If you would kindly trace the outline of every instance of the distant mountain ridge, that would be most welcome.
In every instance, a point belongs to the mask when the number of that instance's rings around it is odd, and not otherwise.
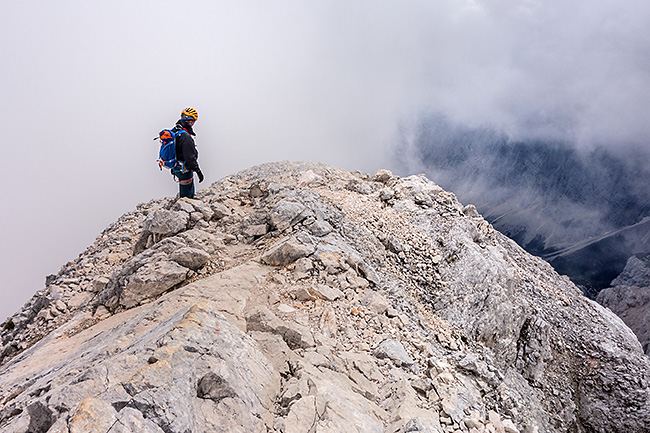
[[[472,128],[454,124],[440,116],[425,116],[402,140],[399,151],[410,156],[402,159],[408,171],[420,169],[445,188],[454,191],[462,201],[475,204],[479,210],[496,228],[516,241],[528,251],[546,259],[561,273],[568,275],[593,297],[622,271],[630,255],[650,252],[650,226],[645,218],[650,217],[650,171],[643,153],[615,152],[600,148],[589,151],[582,151],[567,143],[532,140],[514,140],[489,128]]]

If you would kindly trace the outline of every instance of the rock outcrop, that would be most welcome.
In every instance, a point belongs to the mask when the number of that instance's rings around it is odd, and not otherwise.
[[[646,255],[630,257],[623,272],[617,278],[612,281],[612,287],[604,289],[598,294],[597,301],[608,308],[621,317],[626,324],[635,332],[646,354],[650,356],[650,256]]]
[[[90,248],[45,281],[47,286],[3,326],[0,377],[0,430],[4,432],[74,433],[79,432],[125,432],[178,433],[212,431],[245,432],[473,432],[650,432],[650,362],[631,330],[612,312],[585,298],[571,282],[497,232],[477,212],[421,175],[400,178],[383,169],[371,175],[349,172],[317,163],[281,163],[261,165],[228,177],[199,192],[197,200],[162,199],[143,204],[107,228]]]

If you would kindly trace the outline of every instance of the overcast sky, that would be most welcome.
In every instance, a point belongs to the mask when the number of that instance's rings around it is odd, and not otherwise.
[[[152,139],[161,128],[172,126],[184,106],[194,106],[201,115],[195,128],[205,184],[257,163],[281,160],[318,160],[348,169],[372,172],[378,168],[392,168],[391,149],[399,123],[404,125],[422,109],[438,112],[467,125],[490,125],[515,136],[559,137],[586,147],[604,144],[619,146],[650,143],[650,3],[645,0],[559,1],[514,0],[362,1],[225,1],[24,0],[3,3],[3,23],[0,27],[0,113],[2,117],[5,195],[1,211],[0,321],[14,313],[34,292],[44,288],[44,278],[83,251],[106,226],[139,203],[176,194],[176,184],[155,166],[157,149]]]

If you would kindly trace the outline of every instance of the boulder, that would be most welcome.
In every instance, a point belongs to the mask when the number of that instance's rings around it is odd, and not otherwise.
[[[101,399],[88,397],[83,402],[70,422],[69,427],[70,433],[107,433],[117,421],[117,411],[107,402]]]
[[[204,251],[200,249],[188,247],[184,247],[174,252],[169,256],[171,260],[186,268],[197,270],[210,260],[210,255]]]
[[[268,217],[270,225],[276,229],[276,230],[283,231],[298,223],[307,216],[306,214],[308,210],[305,205],[292,201],[282,200],[276,204],[270,212]]]
[[[130,308],[140,304],[143,300],[156,297],[185,280],[187,276],[188,269],[172,261],[158,261],[160,262],[148,263],[141,267],[129,278],[129,282],[124,288],[120,297],[120,304],[126,308]]]
[[[151,233],[164,236],[169,236],[174,235],[184,230],[186,230],[189,222],[189,214],[185,212],[179,211],[157,210],[149,214],[142,224],[144,230]]]
[[[315,249],[314,245],[306,245],[301,242],[295,237],[291,237],[280,242],[272,247],[262,255],[261,259],[263,263],[274,266],[286,266],[301,258],[309,256],[314,253]]]
[[[373,175],[373,181],[384,183],[388,182],[390,179],[394,177],[393,173],[389,170],[385,169],[380,169],[375,171]]]
[[[409,366],[414,364],[416,362],[408,355],[401,342],[393,339],[385,339],[373,351],[373,355],[378,358],[382,359],[386,358],[399,363],[400,365]]]
[[[306,328],[294,323],[281,320],[276,316],[266,307],[260,306],[250,311],[246,317],[246,326],[247,332],[256,331],[268,332],[273,334],[280,335],[286,343],[292,349],[313,347],[316,345],[310,331]]]
[[[232,211],[225,205],[219,202],[215,202],[211,204],[211,209],[213,213],[213,219],[218,220],[232,215]]]

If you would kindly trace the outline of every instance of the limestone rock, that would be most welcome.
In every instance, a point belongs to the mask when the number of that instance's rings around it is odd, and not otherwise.
[[[143,227],[145,231],[156,234],[166,236],[173,235],[187,229],[189,218],[189,214],[181,211],[175,211],[159,210],[151,213],[143,222]]]
[[[281,320],[276,316],[266,307],[257,307],[246,316],[246,327],[247,331],[259,331],[272,333],[281,336],[291,349],[315,347],[315,343],[311,332],[306,328],[291,322],[285,322]]]
[[[285,266],[290,264],[301,258],[306,257],[314,253],[315,249],[313,246],[304,244],[295,238],[290,238],[275,245],[265,253],[262,255],[261,259],[264,263],[275,266]]]
[[[185,280],[187,276],[188,269],[175,262],[169,261],[158,261],[160,262],[150,263],[143,266],[130,278],[128,283],[124,289],[120,298],[120,304],[127,308],[137,305],[145,299],[155,297]]]
[[[0,426],[2,433],[95,431],[160,433],[218,431],[241,432],[396,432],[476,433],[598,431],[618,433],[647,431],[650,424],[650,363],[633,332],[611,311],[585,298],[571,282],[497,232],[473,210],[423,176],[398,177],[384,172],[356,174],[315,162],[281,162],[257,166],[222,179],[199,192],[200,200],[157,199],[139,205],[105,229],[81,255],[63,266],[27,304],[3,324],[0,339]],[[181,219],[178,228],[153,231],[164,218]],[[242,228],[267,224],[266,233],[243,235]],[[641,296],[612,292],[618,302],[635,302]]]
[[[645,287],[650,286],[650,257],[643,257],[631,256],[628,260],[624,269],[619,276],[614,279],[611,284],[613,286],[630,286]]]
[[[409,366],[415,363],[408,354],[401,343],[398,340],[388,339],[383,341],[374,349],[373,353],[378,359],[387,358],[393,361],[399,362],[402,365]]]
[[[291,201],[284,200],[276,204],[270,212],[269,215],[269,221],[272,226],[279,231],[283,231],[304,219],[306,216],[307,207],[302,204]]]
[[[69,426],[70,433],[104,433],[110,430],[113,425],[117,422],[117,411],[108,403],[103,400],[89,397],[83,401],[81,405],[72,419]]]
[[[610,309],[620,317],[634,332],[638,338],[646,354],[650,356],[650,257],[642,257],[633,256],[628,259],[625,269],[612,283],[612,287],[601,290],[598,295],[597,300],[600,304]]]
[[[210,260],[210,255],[204,251],[196,248],[184,247],[175,252],[170,255],[170,259],[175,262],[184,267],[194,270],[201,268],[202,266]]]
[[[343,297],[343,293],[335,287],[331,287],[323,284],[312,286],[310,290],[316,297],[329,301],[335,301]]]
[[[373,175],[373,180],[377,182],[385,183],[389,181],[390,179],[394,177],[393,173],[391,171],[384,169],[378,169]]]
[[[218,220],[228,216],[232,216],[232,212],[227,206],[223,204],[218,202],[214,202],[211,206],[211,209],[213,213],[213,218]]]

